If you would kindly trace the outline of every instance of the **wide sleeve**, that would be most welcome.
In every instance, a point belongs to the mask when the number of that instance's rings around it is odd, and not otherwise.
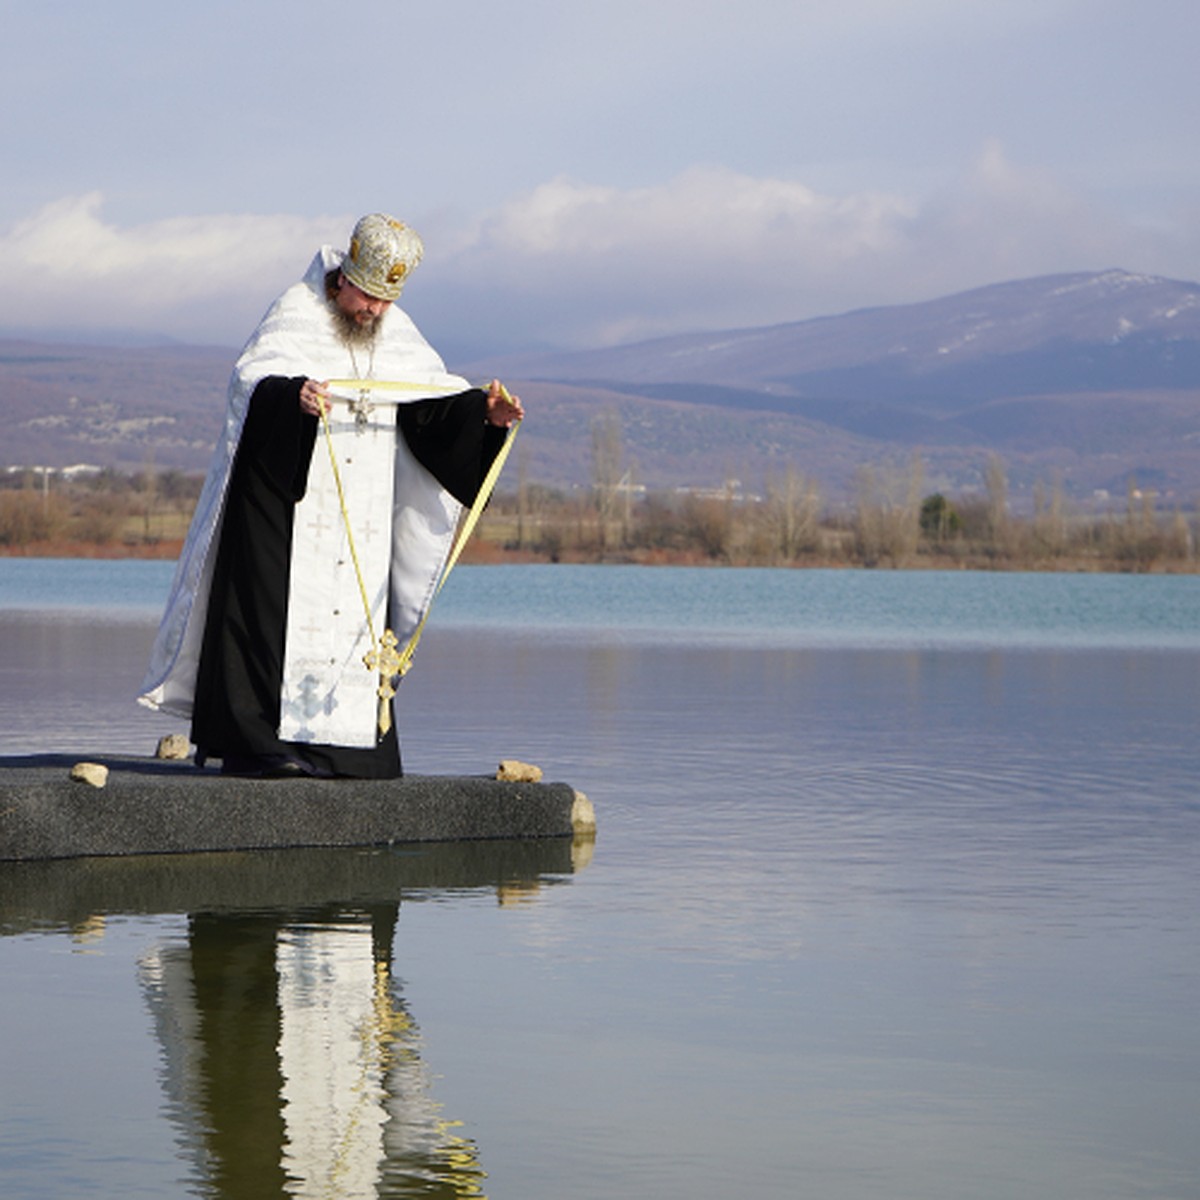
[[[412,402],[398,407],[398,425],[414,456],[456,500],[468,507],[473,504],[487,472],[504,442],[507,430],[487,422],[487,394],[481,389],[472,389],[452,396]]]
[[[317,418],[302,411],[298,398],[305,377],[268,376],[259,382],[252,393],[239,447],[239,456],[252,458],[258,472],[279,495],[297,503],[305,494],[308,472],[317,432]]]

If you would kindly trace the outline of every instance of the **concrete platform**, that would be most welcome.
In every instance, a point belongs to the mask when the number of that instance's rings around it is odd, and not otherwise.
[[[259,780],[224,777],[215,770],[198,770],[191,762],[135,757],[70,756],[58,754],[0,758],[0,862],[281,848],[379,846],[405,843],[586,837],[595,832],[594,814],[588,800],[565,783],[509,783],[486,777],[411,776],[387,781],[295,779]],[[108,767],[107,784],[100,788],[71,778],[71,768],[82,759]]]

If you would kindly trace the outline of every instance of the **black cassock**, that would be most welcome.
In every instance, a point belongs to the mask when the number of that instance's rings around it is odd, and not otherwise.
[[[300,410],[299,393],[304,378],[267,377],[254,388],[235,458],[227,495],[204,632],[195,693],[191,735],[201,762],[208,757],[223,759],[225,769],[255,773],[286,759],[314,774],[394,779],[402,773],[399,746],[394,726],[370,748],[284,742],[278,737],[294,509],[303,496],[320,421]],[[486,392],[473,389],[456,395],[397,406],[398,426],[415,458],[459,502],[471,506],[507,432],[486,422]]]

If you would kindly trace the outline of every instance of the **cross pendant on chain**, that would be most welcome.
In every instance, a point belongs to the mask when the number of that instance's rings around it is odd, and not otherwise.
[[[370,417],[374,410],[375,406],[371,400],[369,390],[364,388],[358,391],[357,398],[350,402],[350,408],[355,417],[356,431],[360,433],[365,431]]]
[[[394,677],[403,674],[404,661],[397,650],[398,640],[392,630],[386,628],[377,647],[372,648],[362,659],[369,670],[378,670],[379,678],[377,693],[379,700],[379,730],[385,734],[390,726],[390,714],[389,701],[395,696],[396,692],[393,682]]]

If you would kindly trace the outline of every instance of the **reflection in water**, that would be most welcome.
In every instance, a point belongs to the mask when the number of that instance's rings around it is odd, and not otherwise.
[[[141,954],[138,972],[161,1052],[166,1107],[188,1170],[189,1192],[218,1200],[269,1200],[273,1197],[336,1200],[384,1197],[483,1197],[485,1176],[476,1146],[437,1104],[417,1028],[393,974],[393,950],[400,906],[484,890],[502,906],[527,905],[584,866],[590,849],[560,838],[516,842],[456,843],[385,850],[305,850],[5,864],[0,890],[0,936],[67,933],[76,952],[98,951],[114,916],[188,913],[186,932]]]
[[[415,1025],[393,985],[391,955],[398,905],[380,904],[363,911],[328,910],[287,914],[201,913],[190,916],[186,943],[157,948],[142,960],[142,979],[166,1059],[165,1080],[172,1116],[181,1128],[185,1151],[208,1194],[227,1200],[271,1197],[344,1198],[387,1196],[483,1197],[477,1149],[442,1113],[433,1097]]]

